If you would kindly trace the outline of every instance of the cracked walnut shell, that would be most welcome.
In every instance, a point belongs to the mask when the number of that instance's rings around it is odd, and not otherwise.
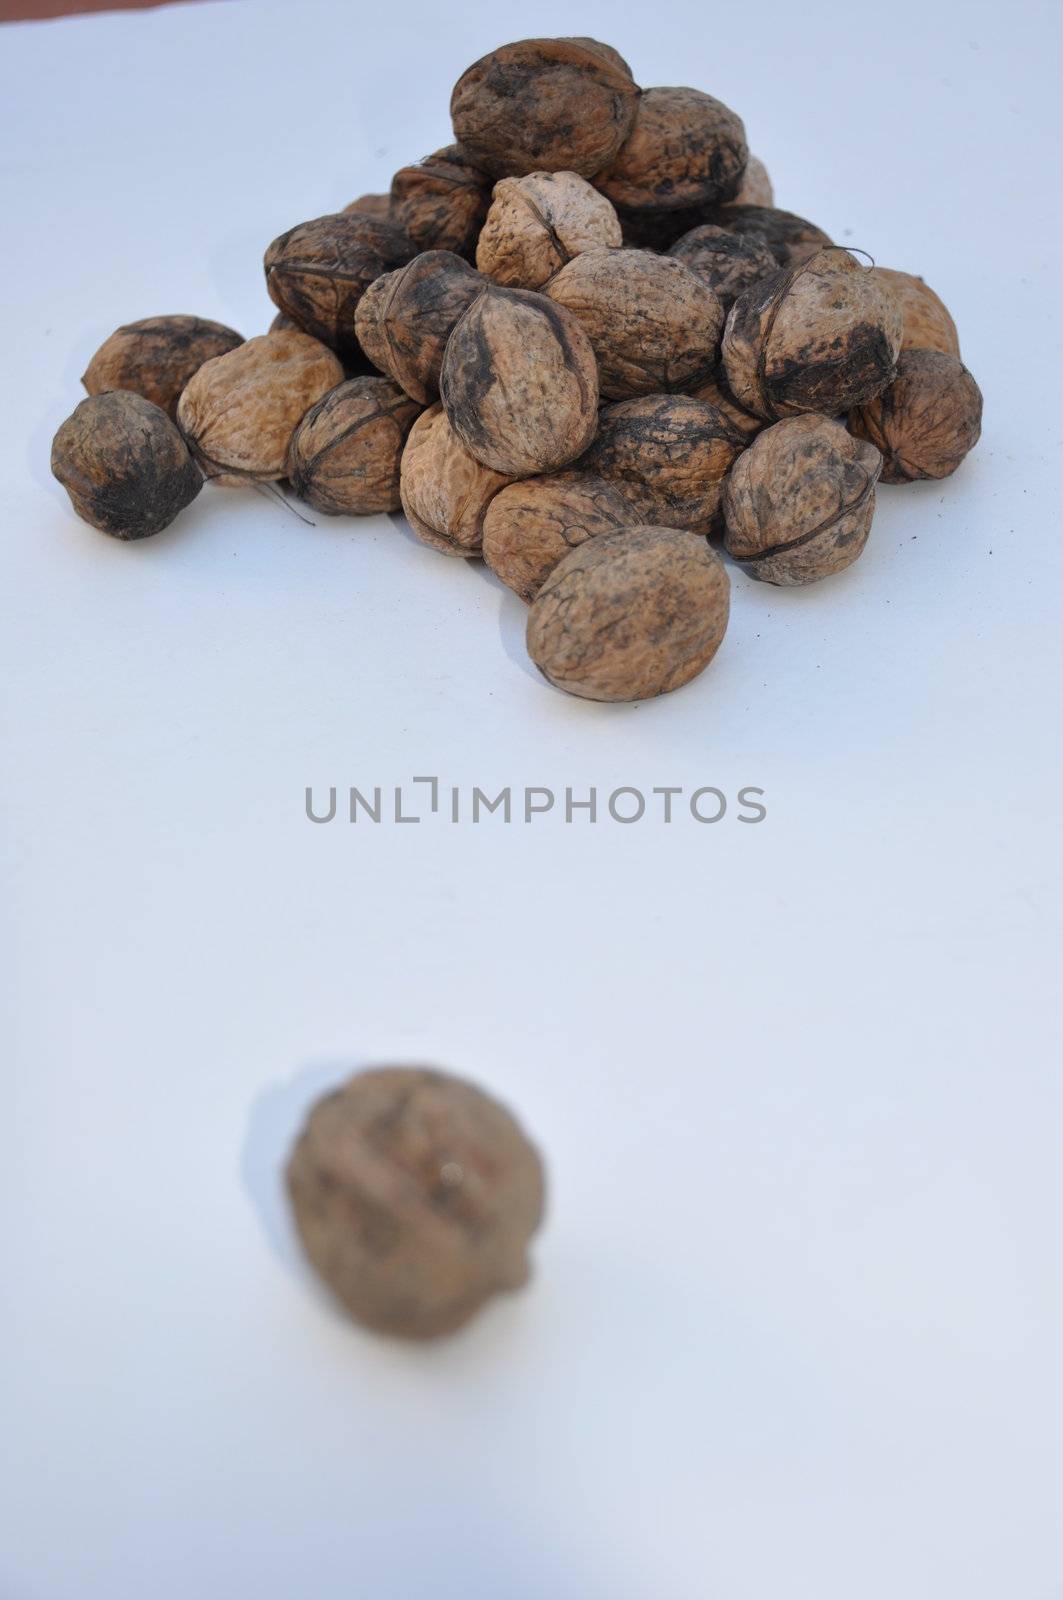
[[[486,286],[486,280],[462,258],[450,251],[436,250],[419,254],[409,264],[378,278],[363,294],[356,312],[356,332],[361,348],[378,369],[392,377],[410,396],[425,405],[438,399],[439,377],[446,343],[456,322]]]
[[[542,172],[515,178],[503,178],[495,185],[493,199],[475,251],[477,268],[499,284],[536,290],[580,252],[597,247],[620,247],[622,240],[619,220],[611,203],[580,176],[570,172]]]
[[[941,479],[954,473],[981,436],[982,396],[976,381],[957,356],[932,350],[907,350],[902,352],[893,382],[849,418],[850,426],[858,437],[869,440],[883,454],[882,482],[896,484],[922,479]]]
[[[357,377],[333,388],[305,414],[292,434],[285,472],[295,493],[318,511],[330,515],[358,515],[399,510],[401,502],[399,489],[400,463],[406,439],[422,408],[390,380],[382,377]]]
[[[77,515],[98,529],[124,541],[143,538],[161,531],[198,495],[204,480],[175,424],[161,407],[133,392],[115,389],[83,400],[56,432],[51,451],[51,471],[66,490]]]
[[[120,327],[106,339],[93,356],[81,381],[89,396],[120,389],[137,393],[175,417],[178,397],[195,371],[206,361],[243,343],[242,336],[226,325],[193,316],[173,315],[149,318]]]
[[[617,486],[587,472],[570,471],[532,478],[502,488],[489,503],[483,525],[483,557],[493,572],[525,601],[532,601],[553,569],[572,550],[590,538],[636,524],[642,521]]]
[[[430,547],[445,554],[474,557],[481,554],[485,513],[494,495],[512,481],[512,477],[494,472],[475,459],[457,436],[440,403],[423,412],[411,428],[401,460],[400,492],[403,511],[416,536]]]

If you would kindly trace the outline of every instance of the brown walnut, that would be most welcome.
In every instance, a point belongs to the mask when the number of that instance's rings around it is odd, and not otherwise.
[[[902,350],[927,349],[959,357],[960,347],[956,326],[947,308],[937,295],[921,278],[891,269],[877,267],[873,270],[878,280],[885,285],[899,307],[902,320]]]
[[[701,220],[714,223],[741,237],[754,238],[764,243],[773,253],[780,267],[794,267],[834,242],[825,232],[814,224],[790,212],[763,205],[740,204],[736,201],[718,208]]]
[[[313,1266],[354,1319],[379,1332],[411,1338],[430,1338],[451,1333],[468,1321],[493,1294],[523,1287],[529,1275],[527,1248],[543,1217],[545,1183],[541,1158],[507,1108],[465,1080],[426,1068],[390,1067],[363,1071],[314,1105],[287,1163],[287,1187],[299,1236]]]
[[[616,53],[590,39],[530,39],[500,47],[471,65],[457,82],[450,103],[455,136],[471,162],[496,177],[542,171],[567,170],[588,177],[611,162],[632,129],[640,94],[628,71]]]
[[[740,187],[732,202],[737,205],[752,205],[770,208],[774,208],[774,193],[771,179],[762,160],[750,153]]]
[[[882,482],[896,484],[922,479],[941,479],[954,473],[981,436],[982,396],[979,387],[957,356],[931,350],[909,350],[902,352],[892,384],[850,416],[850,427],[859,437],[871,441],[883,454]]]
[[[342,208],[345,214],[362,214],[383,221],[392,221],[392,198],[390,193],[373,193],[358,197]]]
[[[258,336],[203,365],[186,386],[178,405],[178,422],[206,476],[225,484],[279,479],[285,475],[287,450],[296,425],[312,405],[344,379],[343,368],[337,356],[318,341],[299,331],[285,330]]]
[[[682,235],[666,252],[681,261],[713,290],[725,313],[745,289],[778,271],[777,261],[766,243],[754,236],[742,237],[714,224],[703,224]]]
[[[174,416],[178,399],[189,378],[207,360],[231,350],[243,342],[242,336],[223,324],[192,316],[174,315],[149,318],[119,328],[97,349],[81,381],[90,396],[113,390],[127,390],[141,395]]]
[[[475,458],[496,472],[515,477],[556,470],[580,456],[593,437],[597,423],[598,375],[593,346],[575,316],[543,295],[527,291],[489,287],[472,304],[456,324],[446,346],[440,380],[440,397],[454,430]]]
[[[401,461],[400,492],[403,511],[414,533],[429,547],[446,554],[475,558],[481,554],[485,513],[493,496],[512,481],[512,477],[494,472],[475,459],[455,433],[441,405],[436,404],[418,417],[409,434]]]
[[[161,531],[198,495],[204,480],[175,424],[161,407],[131,391],[113,390],[83,400],[55,434],[51,455],[51,471],[66,490],[77,515],[98,529],[122,540],[140,539]]]
[[[632,132],[613,161],[595,173],[594,185],[627,212],[657,212],[720,203],[737,194],[749,155],[742,120],[721,102],[698,90],[685,87],[660,87],[642,91]]]
[[[716,369],[710,377],[688,392],[691,397],[705,402],[720,412],[739,438],[746,444],[767,425],[764,419],[744,410],[734,399],[727,387],[720,369]]]
[[[477,267],[499,284],[537,290],[578,253],[597,247],[619,247],[622,241],[619,221],[611,203],[584,179],[571,172],[532,173],[520,178],[503,178],[495,185],[492,203],[479,238],[476,254]]]
[[[415,249],[403,233],[389,223],[361,213],[349,212],[325,216],[295,227],[273,241],[265,253],[266,282],[271,299],[298,327],[344,355],[356,350],[355,317],[358,302],[368,286],[382,274],[412,258]]]
[[[742,407],[771,420],[808,411],[837,416],[868,401],[892,379],[900,347],[902,319],[893,299],[877,278],[844,250],[824,250],[788,271],[782,271],[744,291],[730,311],[723,339],[723,360],[728,386]]]
[[[724,488],[725,549],[752,577],[788,587],[812,582],[844,569],[860,555],[867,541],[874,510],[875,486],[882,464],[878,450],[852,437],[839,422],[820,416],[806,415],[785,420],[763,431],[736,463]]]
[[[462,258],[446,250],[422,252],[408,264],[375,280],[360,299],[356,316],[356,333],[362,349],[378,369],[388,374],[413,398],[426,405],[438,398],[439,377],[445,346],[455,323],[486,286],[485,279]]]
[[[311,408],[297,425],[288,450],[286,473],[296,494],[320,512],[331,515],[365,514],[398,510],[401,503],[399,489],[400,463],[406,437],[422,408],[390,380],[380,377],[358,377],[336,386]]]
[[[703,538],[670,528],[640,526],[591,539],[567,555],[548,577],[529,611],[527,642],[530,656],[550,683],[573,694],[597,701],[632,701],[650,698],[680,687],[701,672],[716,652],[727,628],[730,583],[721,562]]]
[[[580,469],[597,474],[616,486],[646,522],[696,532],[708,532],[716,523],[723,479],[744,446],[744,438],[717,408],[686,395],[655,394],[604,407],[597,436],[579,464]]]
[[[532,601],[555,566],[573,549],[593,537],[637,524],[641,519],[616,486],[585,472],[570,471],[527,479],[502,488],[489,503],[483,526],[483,557],[492,571],[524,600]]]
[[[489,176],[471,165],[457,146],[451,145],[396,173],[391,185],[392,219],[403,229],[419,250],[444,250],[471,257],[490,202],[492,181]]]

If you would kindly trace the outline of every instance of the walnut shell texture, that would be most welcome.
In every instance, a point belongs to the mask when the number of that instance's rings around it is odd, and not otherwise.
[[[285,475],[287,451],[296,426],[311,406],[345,379],[343,368],[335,353],[313,338],[298,331],[285,330],[254,337],[232,351],[205,363],[187,384],[178,405],[178,423],[206,476],[224,484],[277,480]]]
[[[468,450],[488,468],[513,478],[559,469],[583,454],[597,426],[598,372],[593,347],[576,316],[541,294],[491,287],[479,296],[455,325],[444,354],[439,391],[450,422]]]
[[[571,171],[588,177],[613,160],[634,124],[640,94],[620,57],[591,39],[530,39],[502,46],[474,63],[459,79],[452,94],[451,112],[455,136],[471,163],[496,177],[543,171]]]
[[[417,255],[409,264],[381,277],[369,286],[358,304],[355,327],[359,343],[371,361],[421,404],[430,404],[437,399],[444,348],[454,325],[486,286],[485,279],[463,259],[450,251],[434,250]]]
[[[765,242],[753,236],[743,237],[711,223],[694,228],[680,237],[668,250],[669,255],[681,261],[713,290],[725,313],[745,289],[779,271],[776,259]]]
[[[529,1276],[527,1247],[543,1216],[545,1183],[540,1156],[508,1110],[469,1082],[428,1068],[394,1067],[363,1071],[314,1105],[288,1161],[287,1184],[295,1222],[305,1251],[319,1275],[357,1321],[379,1332],[418,1340],[449,1334],[464,1325],[495,1293],[521,1288]]]
[[[471,257],[490,204],[492,181],[488,175],[472,166],[459,147],[451,145],[396,173],[391,184],[392,218],[420,250],[444,250]]]
[[[400,464],[406,438],[422,408],[394,383],[384,377],[359,377],[340,384],[312,406],[296,427],[288,450],[286,473],[296,494],[320,512],[330,515],[357,515],[398,510],[401,504],[399,488]]]
[[[476,248],[477,267],[499,284],[537,290],[579,252],[598,247],[619,247],[623,241],[616,211],[608,200],[576,173],[554,172],[499,180]]]
[[[723,360],[728,386],[741,406],[771,420],[808,411],[837,416],[868,401],[892,380],[901,343],[901,316],[893,298],[871,270],[862,266],[844,250],[829,249],[748,289],[737,299],[729,315],[723,341]]]
[[[680,261],[643,250],[591,250],[577,256],[547,284],[549,298],[576,315],[586,332],[597,357],[601,395],[619,400],[651,392],[685,389],[708,377],[717,361],[723,318],[721,305],[712,290]]]
[[[703,401],[719,411],[738,437],[747,445],[767,424],[765,419],[744,410],[734,399],[726,385],[721,371],[717,368],[710,377],[689,391],[690,397]]]
[[[806,415],[782,421],[763,431],[734,465],[723,496],[726,550],[751,576],[777,585],[794,586],[816,581],[848,567],[864,551],[874,511],[875,487],[882,463],[878,450],[852,437],[840,423],[824,417]]]
[[[722,482],[746,441],[717,408],[688,396],[656,394],[615,404],[602,410],[598,434],[578,466],[613,483],[645,520],[664,526],[706,533],[716,525]]]
[[[883,454],[882,482],[897,484],[923,479],[941,479],[954,473],[980,438],[983,402],[979,386],[957,356],[933,350],[909,350],[902,352],[894,381],[871,401],[850,416],[850,426],[859,438],[868,440]]]
[[[390,221],[392,217],[392,202],[390,193],[372,193],[357,197],[342,208],[345,214],[363,214],[381,221]]]
[[[961,352],[956,325],[946,306],[922,278],[891,269],[875,267],[875,275],[887,288],[898,305],[902,320],[902,350],[917,349],[935,350],[958,358]]]
[[[640,98],[633,130],[614,160],[595,174],[594,183],[614,204],[628,211],[661,211],[724,202],[737,194],[749,155],[742,120],[720,101],[694,88],[662,87],[644,90]]]
[[[122,540],[140,539],[160,532],[198,495],[204,480],[175,424],[161,407],[129,390],[106,391],[82,401],[56,433],[51,452],[51,471],[67,491],[76,514],[94,527]]]
[[[524,600],[532,601],[555,566],[573,549],[593,537],[637,524],[641,519],[616,486],[585,472],[570,471],[527,479],[501,489],[489,503],[483,526],[483,556],[489,568]]]
[[[355,319],[358,302],[370,283],[389,270],[411,259],[416,250],[399,228],[361,212],[348,211],[325,216],[300,225],[279,236],[268,246],[264,262],[268,292],[273,302],[305,332],[343,354],[357,350]]]
[[[149,318],[117,328],[96,351],[81,381],[90,396],[114,390],[127,390],[141,395],[174,416],[179,396],[189,379],[205,361],[233,349],[244,341],[241,335],[223,324],[183,314]]]
[[[478,558],[482,550],[485,514],[494,495],[513,480],[482,465],[468,451],[452,427],[441,405],[437,404],[422,413],[412,427],[401,459],[400,492],[403,511],[413,531],[423,543],[443,554]]]
[[[750,153],[739,189],[734,198],[734,205],[753,205],[774,208],[774,195],[773,186],[765,164],[756,156]]]
[[[790,212],[763,205],[740,204],[736,201],[717,208],[701,220],[715,223],[742,237],[755,238],[766,244],[775,256],[780,267],[789,268],[797,265],[833,243],[829,236],[818,226]]]
[[[642,526],[592,538],[565,557],[547,579],[528,612],[527,641],[530,656],[550,683],[572,694],[597,701],[632,701],[651,698],[678,688],[700,673],[716,653],[726,630],[729,608],[729,580],[721,562],[704,539],[675,529]]]

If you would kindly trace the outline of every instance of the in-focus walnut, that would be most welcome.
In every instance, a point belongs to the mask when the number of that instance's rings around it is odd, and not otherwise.
[[[336,386],[309,410],[295,429],[288,451],[286,473],[296,494],[320,512],[331,515],[366,514],[400,509],[399,479],[401,458],[406,438],[422,408],[390,380],[380,377],[359,377]]]
[[[749,155],[742,120],[721,102],[696,89],[685,87],[661,87],[644,90],[640,98],[634,128],[613,161],[594,173],[594,183],[614,204],[628,212],[657,212],[720,203],[736,196]]]
[[[485,513],[494,495],[513,480],[482,465],[467,450],[452,428],[441,405],[436,404],[418,417],[409,434],[401,461],[400,492],[403,511],[413,531],[426,545],[445,554],[478,558],[482,550]]]
[[[960,357],[960,346],[956,326],[946,306],[922,278],[891,269],[876,267],[874,273],[890,292],[899,308],[902,320],[902,350],[926,349]]]
[[[494,177],[564,169],[588,177],[612,161],[633,128],[640,93],[617,53],[586,38],[529,39],[503,46],[477,61],[460,77],[451,97],[451,112],[455,135],[471,162]]]
[[[487,174],[471,165],[457,145],[451,145],[396,173],[391,185],[392,217],[420,250],[445,250],[471,258],[490,203],[492,180]]]
[[[584,179],[571,172],[533,173],[519,178],[503,178],[495,185],[492,203],[479,238],[476,254],[477,267],[499,284],[536,290],[579,253],[597,247],[619,247],[622,242],[620,224],[612,204]]]
[[[440,380],[440,396],[452,426],[469,451],[488,468],[513,478],[557,470],[583,454],[597,426],[598,373],[593,346],[575,316],[540,293],[489,287],[472,304],[456,324],[446,346]]]
[[[161,407],[133,392],[115,389],[83,400],[55,434],[51,454],[51,471],[67,491],[76,514],[94,527],[122,540],[140,539],[161,531],[198,495],[204,480],[175,424]]]
[[[716,524],[722,482],[746,440],[715,407],[688,396],[657,394],[615,404],[602,410],[598,434],[578,466],[615,484],[645,522],[697,532],[709,532]]]
[[[593,538],[568,554],[548,577],[530,609],[526,638],[531,658],[550,682],[572,694],[597,701],[632,701],[650,698],[677,688],[699,674],[715,654],[727,628],[730,582],[721,562],[702,537],[669,528],[642,526]]]
[[[718,208],[702,220],[714,223],[742,237],[755,238],[765,243],[775,256],[780,267],[792,268],[833,243],[830,237],[816,225],[790,212],[763,205],[741,204],[736,201]]]
[[[982,396],[977,383],[958,357],[938,351],[913,349],[902,352],[894,381],[877,396],[850,415],[850,427],[858,437],[869,440],[883,454],[882,482],[896,484],[923,479],[941,479],[954,473],[981,436]]]
[[[752,577],[788,587],[812,582],[842,570],[858,558],[866,543],[874,511],[875,487],[882,463],[878,450],[852,437],[840,423],[824,417],[805,415],[780,422],[762,432],[735,464],[724,491],[725,549]]]
[[[360,196],[342,208],[345,214],[362,214],[383,221],[390,221],[392,217],[392,198],[390,193],[373,193]]]
[[[223,324],[193,316],[175,315],[149,318],[119,328],[97,349],[81,381],[90,396],[114,390],[127,390],[141,395],[174,416],[178,399],[189,378],[205,361],[241,345],[243,336]]]
[[[902,319],[893,298],[878,279],[844,250],[823,250],[799,265],[756,284],[739,297],[729,315],[723,339],[723,361],[728,385],[741,406],[771,420],[808,411],[836,417],[867,402],[891,381],[900,349]]]
[[[772,182],[764,163],[756,156],[750,153],[740,187],[732,202],[737,205],[754,205],[769,208],[774,208],[774,194]]]
[[[746,411],[736,402],[727,388],[721,371],[717,369],[710,377],[689,392],[691,397],[705,402],[720,412],[735,431],[736,435],[746,444],[767,425],[765,420]]]
[[[412,397],[425,405],[437,399],[444,348],[455,323],[486,286],[484,277],[453,252],[439,250],[422,252],[411,263],[377,279],[360,299],[356,316],[356,333],[362,349],[378,369],[388,374]]]
[[[379,1332],[411,1338],[433,1338],[460,1329],[495,1293],[521,1288],[530,1276],[526,1250],[543,1217],[545,1182],[540,1156],[508,1110],[469,1082],[428,1068],[389,1067],[363,1071],[315,1104],[288,1160],[287,1185],[298,1233],[313,1267],[356,1320]]]
[[[642,522],[617,486],[585,472],[568,471],[527,479],[499,490],[490,503],[483,524],[483,553],[487,566],[525,601],[532,601],[555,566],[572,550],[590,538]]]
[[[178,423],[206,476],[224,484],[281,479],[285,475],[287,451],[296,426],[309,408],[344,379],[343,367],[335,353],[313,338],[298,331],[284,330],[256,337],[201,367],[183,391],[178,407]]]
[[[724,311],[728,311],[737,297],[749,287],[778,271],[776,259],[765,242],[753,236],[744,237],[712,224],[703,224],[682,235],[668,250],[668,254],[681,261],[713,290]]]
[[[717,361],[724,312],[712,290],[680,261],[646,251],[598,249],[578,255],[547,284],[547,295],[577,317],[591,341],[598,363],[601,395],[616,400],[653,392],[685,389],[708,377]]]
[[[272,300],[298,327],[344,355],[356,349],[355,318],[358,302],[369,284],[389,270],[411,259],[416,252],[404,234],[389,223],[357,211],[328,215],[297,226],[274,240],[265,253],[266,286]]]

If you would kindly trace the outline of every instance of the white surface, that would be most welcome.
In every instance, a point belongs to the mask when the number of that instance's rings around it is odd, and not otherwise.
[[[754,13],[695,5],[493,4],[459,6],[217,5],[3,30],[5,297],[0,439],[4,509],[5,931],[12,935],[0,1145],[1,1600],[340,1600],[716,1600],[1057,1600],[1063,1592],[1057,1489],[1063,1478],[1058,1064],[1059,210],[1058,7],[759,3]],[[638,709],[592,707],[549,692],[521,660],[522,607],[480,573],[421,549],[386,520],[307,527],[254,493],[210,491],[163,537],[126,548],[77,523],[47,471],[48,444],[96,344],[121,320],[187,309],[257,332],[270,320],[259,257],[279,230],[384,185],[393,167],[446,141],[449,84],[485,48],[528,32],[596,32],[624,50],[641,82],[694,82],[738,107],[786,205],[937,287],[952,306],[987,403],[983,445],[952,484],[884,491],[867,556],[819,590],[786,594],[735,576],[733,626],[716,664],[687,691]],[[276,1179],[285,1148],[310,1098],[355,1065],[412,1058],[452,1065],[510,1099],[549,1155],[553,1202],[534,1286],[443,1347],[411,1350],[364,1336],[337,1317],[297,1264]],[[303,818],[304,785],[392,785],[429,772],[461,786],[761,785],[766,823],[313,825]]]

